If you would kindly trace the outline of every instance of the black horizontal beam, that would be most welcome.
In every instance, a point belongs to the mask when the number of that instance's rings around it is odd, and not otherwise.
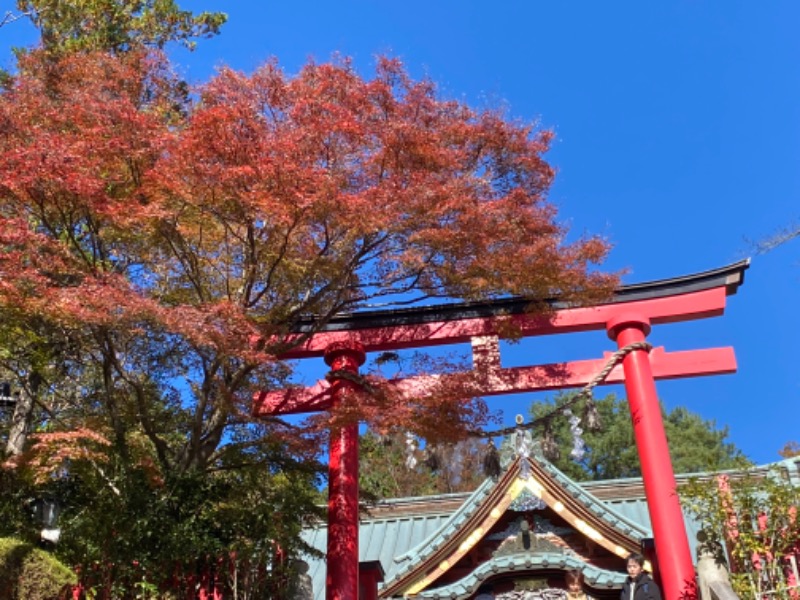
[[[364,311],[336,315],[320,327],[317,318],[310,316],[300,320],[292,330],[297,333],[315,331],[346,331],[369,328],[411,325],[474,318],[494,317],[524,313],[531,306],[531,300],[519,297],[510,297],[485,301],[452,303],[375,311]],[[666,297],[717,288],[725,286],[727,296],[735,294],[744,281],[744,272],[749,266],[749,258],[732,264],[708,271],[667,279],[621,286],[605,304],[610,304]],[[569,308],[567,304],[555,298],[545,301],[553,309]]]

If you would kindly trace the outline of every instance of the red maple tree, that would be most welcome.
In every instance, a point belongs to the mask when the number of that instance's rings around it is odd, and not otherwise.
[[[247,418],[252,391],[278,385],[291,371],[276,355],[295,322],[314,314],[320,326],[337,313],[450,298],[479,299],[511,295],[583,303],[607,296],[617,279],[592,269],[606,257],[608,243],[592,236],[569,243],[546,196],[555,173],[543,158],[553,134],[509,119],[499,111],[476,111],[460,102],[440,99],[433,82],[412,80],[397,59],[380,58],[372,78],[362,77],[347,60],[307,65],[292,77],[271,61],[249,75],[228,69],[189,92],[162,55],[133,52],[116,57],[101,53],[50,56],[45,52],[30,52],[0,100],[0,307],[20,323],[46,323],[47,336],[69,339],[71,354],[62,360],[84,376],[90,375],[99,391],[78,393],[73,419],[89,396],[107,418],[107,436],[123,446],[130,427],[141,428],[150,438],[162,469],[206,467],[235,445],[251,445],[274,434],[276,424],[254,425]],[[382,409],[382,422],[412,428],[421,416],[387,403]],[[479,426],[486,412],[474,409],[459,426]],[[161,418],[165,404],[181,415],[180,424]],[[255,334],[271,342],[256,348],[249,342]]]

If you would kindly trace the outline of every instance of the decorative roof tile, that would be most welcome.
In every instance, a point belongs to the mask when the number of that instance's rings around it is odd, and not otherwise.
[[[411,571],[418,563],[416,559],[428,544],[436,544],[438,549],[452,536],[459,525],[484,509],[483,504],[503,477],[497,483],[489,479],[472,494],[444,494],[430,497],[394,499],[381,502],[373,511],[375,516],[364,519],[360,526],[359,561],[379,560],[386,572],[385,577],[387,583]],[[568,495],[587,507],[588,513],[602,519],[609,527],[631,538],[650,537],[650,519],[640,479],[633,478],[577,484],[539,457],[532,466],[547,474]],[[766,476],[776,468],[793,483],[800,486],[800,461],[795,458],[752,469],[750,473]],[[612,589],[619,586],[619,572],[584,570],[584,576],[592,587]],[[325,559],[308,558],[316,600],[325,600]],[[512,555],[494,558],[494,568],[535,569],[537,564],[532,555]],[[327,529],[324,524],[303,532],[304,541],[324,554],[327,542]],[[688,515],[684,514],[689,541],[693,554],[699,524]],[[488,566],[473,572],[475,583],[485,581],[493,572]],[[701,473],[675,476],[679,482],[694,478],[705,478],[713,475]],[[442,594],[442,589],[423,591],[419,598],[436,598],[435,594]],[[474,583],[465,580],[458,583],[465,589]],[[564,569],[570,563],[561,555],[551,561],[565,560]],[[452,590],[447,586],[448,591],[439,598],[451,597]],[[740,472],[730,471],[731,478],[738,476]]]

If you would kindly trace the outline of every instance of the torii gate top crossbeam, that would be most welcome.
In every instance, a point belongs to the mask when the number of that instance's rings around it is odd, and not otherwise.
[[[681,277],[622,286],[607,303],[590,307],[570,308],[556,300],[549,303],[555,312],[547,316],[525,314],[528,301],[518,298],[503,299],[477,303],[458,303],[384,311],[371,311],[335,316],[302,343],[282,354],[282,358],[293,359],[319,357],[334,343],[357,342],[367,351],[383,351],[468,342],[476,336],[497,335],[503,321],[511,320],[522,337],[605,329],[607,323],[624,311],[634,311],[650,320],[652,324],[668,323],[722,315],[726,296],[735,294],[744,279],[744,272],[749,266],[749,259],[720,268]],[[299,324],[296,330],[298,337],[316,328],[313,317]]]
[[[473,371],[462,374],[472,378],[477,394],[496,394],[557,388],[567,385],[582,385],[598,365],[589,361],[503,369],[499,354],[499,336],[510,324],[524,337],[528,336],[605,329],[622,350],[644,342],[651,325],[721,315],[728,295],[736,292],[749,263],[745,261],[719,269],[679,278],[623,287],[606,304],[576,308],[551,303],[553,311],[546,316],[526,314],[524,300],[514,299],[337,316],[321,328],[312,319],[297,329],[294,347],[283,354],[282,358],[303,358],[324,355],[332,368],[332,381],[324,380],[310,388],[290,388],[255,394],[252,414],[262,416],[322,410],[337,406],[356,385],[342,373],[356,374],[366,352],[448,344],[470,341],[473,351]],[[665,599],[672,600],[697,597],[692,585],[693,569],[682,514],[674,489],[675,483],[654,384],[655,379],[735,371],[735,359],[730,348],[671,353],[660,351],[647,354],[640,346],[626,355],[620,372],[607,374],[612,380],[625,381],[659,560],[664,573]],[[357,600],[358,589],[358,428],[354,423],[332,431],[329,474],[327,582],[327,600]],[[421,396],[443,379],[433,375],[386,381],[400,396]]]
[[[456,304],[399,311],[367,313],[338,317],[282,357],[289,358],[307,358],[321,355],[330,347],[356,345],[364,351],[381,351],[467,342],[471,343],[480,395],[485,396],[583,386],[604,366],[605,359],[511,368],[501,368],[498,341],[503,319],[511,319],[522,337],[529,336],[606,329],[612,323],[631,315],[650,324],[665,323],[721,315],[724,309],[727,296],[737,291],[749,262],[744,261],[716,270],[680,278],[622,287],[608,303],[589,307],[556,309],[551,315],[544,317],[523,313],[524,303],[517,299],[481,304]],[[732,347],[682,352],[667,352],[655,348],[650,357],[653,376],[657,379],[666,379],[735,372],[736,363]],[[255,393],[253,413],[259,415],[286,414],[328,409],[331,399],[331,383],[322,379],[315,386]],[[399,394],[418,395],[445,380],[439,375],[421,375],[387,382]],[[610,372],[604,383],[618,383],[624,381],[620,366]]]

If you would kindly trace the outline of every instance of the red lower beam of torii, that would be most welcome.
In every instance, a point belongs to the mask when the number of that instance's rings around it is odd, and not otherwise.
[[[511,326],[523,337],[605,329],[620,348],[645,340],[654,325],[722,315],[728,295],[734,294],[743,281],[748,260],[718,269],[678,278],[621,287],[607,304],[570,309],[553,302],[553,313],[545,317],[526,314],[524,299],[508,299],[484,303],[465,303],[391,311],[357,313],[334,318],[317,332],[311,319],[296,333],[303,341],[281,356],[287,358],[323,357],[334,373],[357,373],[367,353],[470,342],[473,349],[473,378],[482,396],[586,386],[605,364],[606,358],[502,369],[499,351],[499,336]],[[685,600],[697,597],[695,574],[655,387],[655,380],[727,373],[737,370],[732,347],[669,352],[661,348],[631,350],[603,383],[624,383],[630,408],[665,600]],[[329,465],[328,539],[326,600],[358,600],[358,432],[356,424],[332,432]],[[253,414],[261,416],[325,410],[346,399],[358,385],[345,376],[306,387],[256,394]],[[430,375],[388,381],[395,394],[420,395],[446,377]]]

